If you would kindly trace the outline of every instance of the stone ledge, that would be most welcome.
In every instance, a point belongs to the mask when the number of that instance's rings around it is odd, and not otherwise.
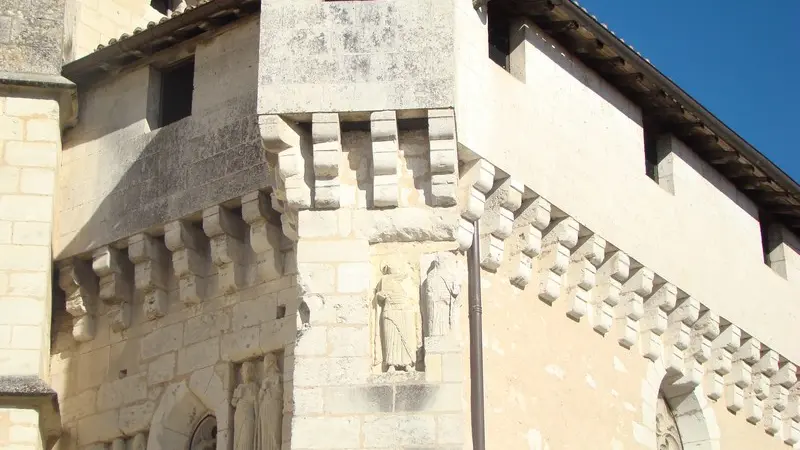
[[[60,75],[31,73],[25,72],[14,72],[0,71],[0,86],[7,87],[21,87],[51,89],[76,89],[75,83]]]
[[[0,376],[0,407],[6,407],[30,409],[36,409],[39,413],[39,424],[46,450],[53,447],[61,433],[61,419],[57,393],[45,382],[37,376]]]

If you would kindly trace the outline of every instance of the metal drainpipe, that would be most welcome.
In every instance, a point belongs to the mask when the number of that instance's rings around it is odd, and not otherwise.
[[[479,225],[477,220],[473,222],[474,230],[472,242],[468,255],[468,288],[470,343],[470,369],[471,391],[471,417],[473,450],[485,450],[484,390],[483,375],[481,287],[480,270]]]

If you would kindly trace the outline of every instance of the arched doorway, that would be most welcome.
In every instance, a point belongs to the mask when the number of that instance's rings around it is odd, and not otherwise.
[[[658,450],[683,450],[682,440],[674,414],[665,397],[663,391],[660,391],[657,399],[656,420],[656,430]]]
[[[196,425],[190,440],[189,450],[216,450],[217,428],[217,422],[215,416],[211,415],[207,415]]]

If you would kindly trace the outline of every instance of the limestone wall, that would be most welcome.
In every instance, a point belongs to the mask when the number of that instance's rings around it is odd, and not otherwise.
[[[354,1],[325,2],[317,0],[262,1],[258,112],[262,114],[352,111],[370,111],[451,107],[453,101],[454,83],[452,57],[453,53],[452,2],[419,0],[366,2]]]
[[[678,141],[672,141],[674,193],[653,182],[645,173],[641,111],[631,102],[532,25],[515,64],[523,64],[524,83],[489,60],[484,17],[465,2],[456,14],[457,84],[456,105],[460,143],[477,152],[559,206],[594,231],[632,252],[633,256],[766,343],[794,360],[800,359],[796,327],[797,314],[793,299],[794,286],[763,263],[757,214],[752,203]]]
[[[80,58],[95,51],[98,45],[107,45],[110,39],[118,39],[123,34],[131,35],[137,27],[144,29],[150,21],[156,23],[165,16],[151,6],[151,0],[65,0],[66,7],[65,22],[65,63]]]
[[[188,56],[192,46],[196,49],[192,116],[155,130],[152,114],[154,80],[147,65],[132,67],[119,75],[80,89],[80,122],[66,134],[58,186],[59,198],[57,204],[58,227],[55,238],[54,255],[59,259],[87,251],[144,230],[269,185],[269,176],[264,153],[259,144],[255,114],[258,21],[249,21],[203,42],[193,42],[162,56],[161,64]]]
[[[60,147],[59,104],[54,100],[19,92],[3,92],[0,100],[0,376],[30,376],[46,379],[49,372],[48,356],[50,343],[51,273],[51,236],[53,224],[53,200],[55,179]],[[0,411],[0,446],[16,445],[19,449],[39,449],[41,444],[37,411],[25,409],[2,409]]]
[[[58,391],[64,433],[59,441],[60,449],[95,449],[118,441],[147,440],[149,450],[184,448],[198,422],[209,413],[216,417],[219,441],[224,449],[231,438],[231,393],[238,382],[237,364],[274,352],[283,370],[283,349],[294,340],[298,294],[295,275],[283,271],[284,253],[268,244],[268,239],[279,240],[279,230],[260,219],[248,226],[238,211],[217,207],[204,210],[202,223],[172,222],[164,236],[137,235],[126,241],[122,250],[107,247],[96,250],[90,260],[72,259],[60,262],[62,287],[67,293],[67,311],[60,311],[54,320],[54,342],[51,359],[51,385]],[[242,208],[249,218],[258,211],[258,195]],[[281,407],[291,413],[291,395]],[[262,237],[251,240],[251,233]]]

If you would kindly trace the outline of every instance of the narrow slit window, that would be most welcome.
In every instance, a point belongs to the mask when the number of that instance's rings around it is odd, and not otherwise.
[[[194,63],[194,56],[188,59],[160,71],[160,81],[161,85],[160,94],[160,126],[165,126],[191,115],[194,84],[193,80],[195,64]]]
[[[761,238],[763,260],[766,265],[772,266],[770,255],[777,246],[779,240],[773,232],[774,226],[773,228],[774,222],[768,214],[762,212],[759,216],[759,222]]]
[[[659,133],[652,124],[644,123],[644,146],[645,166],[645,170],[648,177],[657,182],[658,182],[658,165],[659,161],[658,142]]]

